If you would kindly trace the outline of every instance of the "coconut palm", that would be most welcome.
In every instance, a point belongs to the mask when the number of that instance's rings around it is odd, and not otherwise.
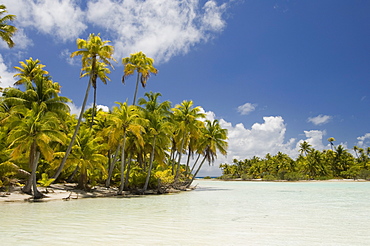
[[[200,145],[204,153],[204,157],[198,168],[194,174],[191,180],[186,186],[189,187],[197,175],[201,168],[206,159],[210,164],[217,158],[217,150],[223,155],[227,155],[227,149],[228,145],[227,141],[227,129],[222,129],[217,119],[212,122],[206,119],[206,126],[204,129],[202,139]]]
[[[302,141],[304,142],[300,143],[300,148],[299,152],[302,154],[304,153],[306,157],[308,153],[312,151],[312,145],[311,145],[306,141]]]
[[[105,63],[101,62],[96,62],[96,71],[93,73],[92,86],[94,90],[94,94],[92,111],[91,118],[91,123],[90,128],[92,128],[94,122],[94,118],[96,113],[96,101],[97,83],[97,78],[98,78],[105,84],[107,84],[107,81],[110,81],[110,78],[106,75],[111,73],[110,69],[108,67]],[[82,69],[82,71],[85,72],[81,74],[81,77],[89,76],[91,73],[92,66],[88,66]]]
[[[134,94],[133,105],[135,105],[136,101],[137,94],[139,81],[141,82],[142,87],[145,87],[148,79],[149,79],[151,73],[152,74],[157,74],[158,70],[153,66],[154,61],[152,58],[146,57],[146,55],[142,52],[136,52],[138,53],[130,54],[130,57],[122,58],[122,62],[124,66],[124,74],[122,78],[122,82],[124,83],[127,76],[133,75],[136,70],[137,74],[137,78],[135,90]]]
[[[53,177],[55,179],[59,176],[63,168],[77,136],[78,131],[80,127],[83,115],[86,105],[88,97],[89,92],[95,76],[96,71],[96,66],[97,62],[101,62],[107,65],[111,65],[110,60],[114,60],[113,55],[114,50],[113,46],[107,44],[111,41],[102,41],[99,35],[90,34],[87,40],[81,39],[77,39],[76,43],[79,50],[76,51],[71,54],[71,57],[81,56],[82,66],[82,71],[87,67],[91,66],[89,80],[85,94],[80,113],[77,124],[76,126],[69,145],[58,169]]]
[[[10,123],[10,129],[12,129],[9,133],[8,138],[9,148],[14,148],[11,156],[16,157],[25,152],[28,153],[29,161],[29,165],[31,169],[31,175],[27,185],[24,187],[23,192],[31,194],[33,189],[33,196],[35,199],[42,198],[42,194],[37,190],[36,181],[36,173],[38,161],[41,154],[46,160],[50,161],[53,157],[53,150],[51,147],[51,142],[57,142],[61,144],[65,142],[66,138],[65,134],[60,130],[60,122],[57,115],[50,111],[45,113],[41,107],[35,103],[30,111],[24,107],[22,109],[18,108],[17,115],[15,115]],[[23,117],[19,117],[18,115],[23,115]]]
[[[162,157],[157,160],[164,162],[165,152],[168,147],[170,142],[170,138],[169,138],[171,130],[169,119],[168,117],[169,115],[170,102],[166,101],[161,103],[158,102],[158,97],[162,95],[159,93],[153,93],[151,92],[144,95],[148,98],[148,100],[142,99],[139,100],[139,104],[145,105],[144,112],[145,118],[148,119],[148,124],[146,127],[146,135],[149,141],[146,141],[151,144],[151,149],[149,165],[146,180],[144,185],[143,192],[147,190],[155,156]],[[160,142],[160,148],[156,150],[157,142]]]
[[[9,21],[13,21],[17,18],[16,17],[15,15],[8,15],[2,16],[7,13],[6,6],[2,4],[0,6],[0,38],[7,43],[8,47],[10,48],[14,47],[15,44],[13,40],[12,39],[13,36],[17,30],[18,29],[14,26],[8,24]]]
[[[123,190],[124,184],[124,173],[126,165],[126,151],[125,153],[127,137],[128,132],[132,133],[138,138],[142,145],[144,144],[141,135],[144,130],[142,125],[145,121],[141,118],[137,107],[133,105],[129,106],[126,102],[124,103],[117,102],[118,106],[113,107],[112,114],[112,134],[116,139],[116,140],[120,142],[121,152],[121,184],[119,189],[118,194],[121,195]]]
[[[335,138],[331,137],[327,139],[330,143],[331,147],[331,149],[332,151],[334,146],[333,142],[336,141]]]
[[[100,144],[100,138],[94,136],[93,132],[89,129],[84,128],[79,131],[78,138],[76,142],[76,146],[74,149],[72,158],[75,160],[75,164],[79,167],[80,172],[80,176],[78,182],[78,188],[85,190],[89,190],[88,183],[88,173],[92,173],[95,170],[99,170],[104,176],[106,172],[104,166],[108,158],[103,155],[99,153],[105,145]],[[90,170],[90,172],[87,171]]]
[[[34,60],[33,59],[31,56],[28,60],[26,58],[26,62],[21,61],[20,63],[20,67],[13,67],[19,72],[13,76],[18,78],[18,80],[13,84],[18,85],[29,83],[30,83],[38,76],[45,76],[49,75],[47,71],[43,69],[46,65],[41,64],[39,60],[38,59]]]
[[[183,151],[187,146],[191,132],[195,132],[203,126],[203,122],[198,119],[205,118],[205,114],[201,112],[200,107],[193,107],[193,102],[184,100],[180,105],[176,105],[173,111],[173,122],[176,126],[177,129],[175,133],[175,142],[181,146],[177,146],[178,157],[176,169],[176,173],[175,180],[177,181],[179,177],[180,171],[180,163]]]

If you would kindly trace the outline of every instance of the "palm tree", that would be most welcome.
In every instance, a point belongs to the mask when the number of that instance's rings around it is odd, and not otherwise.
[[[8,15],[2,16],[7,13],[6,6],[2,4],[0,6],[0,38],[7,43],[8,47],[10,48],[14,47],[15,44],[13,40],[12,39],[13,36],[17,30],[17,28],[13,26],[8,24],[9,21],[13,21],[17,18],[16,17],[15,15]]]
[[[227,129],[222,129],[217,119],[212,122],[206,119],[206,127],[205,127],[200,145],[201,145],[204,152],[204,157],[198,168],[194,174],[191,180],[186,186],[189,187],[197,175],[201,168],[205,160],[206,160],[210,163],[214,162],[215,158],[217,158],[217,150],[223,155],[227,155],[227,149],[228,145],[227,141]]]
[[[39,60],[38,59],[34,60],[31,56],[28,60],[26,58],[26,62],[21,61],[20,63],[21,67],[13,67],[19,71],[18,73],[13,76],[20,78],[13,84],[18,85],[29,83],[33,81],[37,76],[47,76],[48,72],[43,69],[46,65],[41,64]]]
[[[170,142],[169,136],[171,128],[168,116],[169,116],[170,102],[166,101],[161,103],[158,102],[158,97],[162,95],[159,93],[145,93],[145,96],[149,99],[147,100],[142,98],[138,101],[140,105],[145,105],[144,113],[146,118],[149,122],[146,128],[146,135],[153,140],[151,140],[151,149],[149,165],[146,180],[144,185],[143,192],[147,190],[155,156],[162,156],[162,162],[165,155],[166,146],[168,146]],[[160,151],[156,151],[157,141],[161,143]]]
[[[120,142],[121,152],[121,184],[119,189],[118,194],[121,195],[123,190],[124,184],[124,173],[126,165],[126,156],[125,149],[126,147],[127,133],[130,132],[136,136],[140,140],[142,145],[144,144],[141,135],[144,130],[143,126],[141,125],[144,121],[140,116],[136,106],[132,105],[128,106],[126,102],[122,103],[117,102],[118,106],[113,107],[112,114],[113,114],[112,121],[113,121],[112,126],[112,135]]]
[[[87,67],[91,67],[90,71],[90,75],[88,85],[85,94],[77,124],[68,147],[60,165],[53,177],[55,179],[59,176],[63,168],[77,136],[78,131],[80,127],[83,115],[86,105],[90,88],[93,82],[95,75],[96,71],[96,66],[97,62],[101,62],[107,65],[111,65],[110,61],[115,59],[112,57],[114,50],[113,46],[107,44],[111,41],[102,41],[99,35],[90,34],[87,40],[81,39],[77,39],[76,43],[79,50],[72,53],[70,57],[81,56],[82,64],[82,70]]]
[[[329,141],[331,145],[331,149],[332,151],[334,146],[333,142],[336,141],[335,138],[331,137],[329,138],[328,139],[328,140]]]
[[[94,95],[91,119],[91,123],[90,128],[92,128],[94,122],[94,118],[96,113],[96,100],[97,82],[97,78],[98,78],[105,84],[107,84],[107,80],[110,81],[110,78],[106,75],[111,73],[110,69],[109,69],[105,63],[101,62],[96,62],[96,70],[94,73],[92,81],[92,85],[94,90]],[[81,77],[89,76],[91,74],[92,66],[87,66],[89,67],[85,67],[81,70],[85,72],[81,74]]]
[[[142,52],[136,52],[138,53],[130,54],[130,57],[122,58],[122,62],[124,66],[124,74],[122,78],[122,82],[124,83],[127,76],[132,75],[136,72],[137,72],[137,77],[136,86],[134,94],[133,105],[135,105],[136,101],[137,94],[139,81],[141,82],[142,87],[145,87],[148,79],[149,79],[151,73],[152,74],[157,74],[158,70],[153,66],[154,61],[152,58],[146,57],[146,55]]]
[[[60,122],[56,114],[52,112],[44,112],[37,104],[33,104],[32,110],[29,110],[24,107],[16,112],[24,116],[22,117],[14,116],[13,120],[12,120],[10,129],[13,129],[9,132],[8,139],[9,147],[15,147],[12,153],[12,157],[16,157],[25,152],[29,153],[29,165],[31,169],[31,175],[27,185],[23,189],[24,192],[30,194],[32,190],[34,199],[42,198],[43,195],[37,190],[36,175],[37,166],[41,153],[45,159],[50,161],[53,157],[53,149],[50,147],[52,142],[57,142],[61,144],[65,142],[66,138],[65,134],[59,130],[60,126]],[[32,183],[32,189],[30,188]]]
[[[103,155],[99,153],[104,146],[99,143],[100,139],[94,136],[91,130],[87,129],[80,129],[78,136],[77,145],[73,152],[73,157],[76,161],[80,171],[80,177],[78,183],[78,188],[85,190],[88,190],[89,188],[87,184],[88,180],[88,170],[90,170],[90,174],[94,170],[98,170],[105,175],[105,169],[103,164],[105,163],[107,158]]]
[[[175,181],[177,181],[180,173],[180,164],[182,153],[186,147],[189,140],[190,133],[196,131],[203,126],[203,122],[197,119],[205,118],[205,114],[200,112],[200,107],[193,107],[193,102],[184,100],[180,105],[176,105],[173,111],[173,121],[177,128],[175,135],[175,143],[181,143],[180,146],[177,146],[178,157],[176,171]]]
[[[302,154],[304,153],[306,157],[308,153],[312,151],[312,145],[311,145],[306,141],[302,141],[304,142],[300,143],[300,148],[299,152]]]

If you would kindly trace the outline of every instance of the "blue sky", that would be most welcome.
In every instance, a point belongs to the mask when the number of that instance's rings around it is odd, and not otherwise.
[[[369,116],[370,96],[370,1],[317,0],[305,1],[292,0],[238,1],[194,0],[190,1],[160,0],[143,1],[135,0],[96,0],[92,1],[74,0],[3,0],[10,14],[17,15],[16,27],[20,30],[15,38],[16,48],[8,49],[4,43],[0,44],[0,71],[2,88],[13,84],[14,67],[29,57],[41,60],[55,81],[62,85],[62,95],[71,98],[75,104],[70,106],[76,111],[81,104],[88,79],[79,79],[80,64],[78,59],[69,59],[70,53],[76,50],[76,38],[88,38],[89,33],[100,33],[103,39],[110,40],[115,47],[117,63],[110,77],[112,81],[108,85],[98,84],[98,104],[112,108],[115,101],[132,101],[135,77],[129,78],[124,86],[121,81],[123,67],[120,63],[121,58],[139,50],[154,58],[159,74],[151,77],[146,88],[140,88],[139,97],[150,91],[162,92],[162,100],[170,100],[174,106],[184,100],[193,100],[195,105],[203,107],[209,118],[219,119],[224,127],[229,130],[229,149],[227,157],[220,156],[213,167],[204,167],[202,175],[219,175],[218,165],[223,162],[231,162],[233,158],[242,159],[281,151],[293,157],[297,156],[299,143],[305,140],[319,150],[329,148],[327,138],[334,137],[337,145],[342,144],[350,149],[354,146],[368,148],[370,141]]]

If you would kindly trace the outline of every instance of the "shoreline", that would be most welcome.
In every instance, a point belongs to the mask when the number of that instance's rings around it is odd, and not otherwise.
[[[149,195],[162,195],[154,190],[148,190],[142,195],[133,193],[129,191],[124,191],[122,195],[117,195],[118,188],[108,188],[100,186],[95,186],[89,191],[80,190],[75,188],[76,184],[70,183],[65,184],[53,184],[48,187],[38,187],[38,190],[45,196],[41,199],[33,199],[33,196],[22,192],[21,189],[22,187],[17,186],[11,187],[9,191],[0,192],[0,203],[40,202],[57,201],[66,201],[79,199],[94,198],[102,198],[113,197],[124,198],[139,197]],[[195,189],[195,187],[184,189],[174,189],[172,188],[168,189],[162,194],[177,193],[184,191],[189,191]]]
[[[234,179],[221,179],[213,178],[211,179],[206,179],[209,180],[230,181],[235,181],[254,182],[289,182],[293,183],[300,182],[370,182],[370,180],[362,179],[336,179],[318,180],[299,180],[295,181],[285,180],[270,180],[256,179],[244,180],[240,178]]]

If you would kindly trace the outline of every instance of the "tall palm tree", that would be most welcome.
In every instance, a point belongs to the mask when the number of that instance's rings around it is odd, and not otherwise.
[[[14,26],[8,24],[9,21],[13,21],[17,18],[16,17],[15,15],[8,15],[2,16],[7,13],[6,6],[2,4],[0,6],[0,38],[7,43],[8,47],[10,48],[14,47],[15,44],[13,40],[12,39],[13,36],[17,30],[18,29]]]
[[[60,122],[56,114],[50,111],[45,113],[43,111],[37,104],[33,104],[32,110],[27,109],[24,107],[17,111],[17,115],[12,120],[10,129],[13,129],[9,132],[8,139],[9,147],[15,147],[12,153],[12,157],[16,157],[25,152],[29,153],[29,165],[31,169],[31,175],[27,185],[24,187],[23,191],[30,194],[33,189],[33,197],[36,199],[42,198],[43,195],[37,190],[36,176],[37,164],[41,154],[45,159],[50,161],[53,157],[53,150],[51,147],[51,142],[57,142],[61,144],[65,142],[66,138],[65,134],[59,130],[60,126]],[[23,115],[23,117],[18,117],[19,113]],[[32,183],[32,190],[31,188]]]
[[[133,134],[140,140],[142,145],[144,144],[141,135],[144,130],[142,125],[145,121],[141,118],[136,106],[132,105],[127,105],[127,103],[121,103],[117,102],[118,106],[113,107],[112,114],[113,114],[112,121],[113,121],[112,126],[112,131],[113,131],[112,135],[120,142],[121,152],[121,184],[119,189],[118,194],[121,195],[124,187],[124,173],[126,165],[126,151],[125,153],[127,136],[128,132]]]
[[[147,100],[142,98],[138,101],[140,105],[145,105],[144,112],[145,118],[148,119],[148,124],[146,127],[146,135],[151,139],[150,143],[151,147],[149,166],[146,179],[143,190],[144,193],[147,190],[155,156],[162,156],[162,163],[165,155],[166,146],[169,146],[170,140],[169,136],[170,136],[171,129],[169,120],[169,116],[170,102],[166,101],[159,104],[158,97],[162,95],[159,93],[153,93],[151,92],[144,95],[149,99]],[[160,151],[156,150],[157,142],[161,143]]]
[[[173,121],[176,125],[177,129],[175,135],[175,142],[180,144],[180,146],[177,146],[178,158],[177,162],[176,171],[175,181],[178,181],[179,176],[180,172],[180,165],[182,154],[188,143],[190,134],[191,132],[195,132],[203,126],[203,122],[198,119],[205,118],[205,114],[200,112],[200,107],[193,107],[193,102],[184,100],[180,105],[176,105],[173,111]]]
[[[105,63],[101,62],[96,62],[96,66],[92,81],[92,86],[94,91],[92,113],[91,118],[91,123],[90,128],[92,128],[94,122],[94,118],[96,113],[96,101],[97,83],[97,78],[98,78],[105,84],[107,84],[107,81],[110,81],[110,78],[106,75],[111,73],[110,69],[108,67]],[[81,73],[81,77],[89,76],[91,74],[92,66],[87,66],[81,70],[85,73]]]
[[[191,180],[187,185],[189,187],[197,175],[201,168],[205,160],[206,160],[210,163],[214,162],[215,158],[217,158],[217,150],[223,155],[227,155],[227,149],[228,145],[227,141],[227,129],[222,129],[217,119],[212,122],[206,119],[206,126],[204,129],[202,139],[200,144],[204,152],[204,157],[198,168],[194,174]]]
[[[81,39],[77,39],[76,43],[79,50],[76,51],[71,54],[71,57],[81,56],[82,66],[82,70],[87,67],[91,67],[90,71],[90,75],[88,85],[85,94],[81,109],[77,124],[76,126],[69,145],[59,167],[53,177],[55,179],[59,176],[63,168],[77,136],[78,131],[80,127],[87,101],[89,92],[95,76],[96,71],[96,66],[97,62],[101,62],[107,65],[111,65],[110,60],[114,60],[113,55],[114,50],[113,46],[107,44],[111,41],[102,41],[99,35],[90,34],[87,40]]]
[[[333,150],[334,145],[333,142],[336,141],[334,137],[330,137],[329,139],[328,137],[328,141],[329,141],[331,146],[331,150]]]
[[[130,54],[130,57],[122,58],[122,62],[124,66],[124,74],[122,78],[122,82],[124,83],[127,76],[132,75],[136,72],[137,72],[137,78],[135,90],[134,94],[133,105],[137,104],[136,103],[136,100],[138,88],[139,80],[141,83],[142,87],[145,87],[148,79],[149,79],[151,73],[152,74],[157,74],[158,70],[153,66],[154,61],[152,58],[146,57],[146,55],[142,52],[136,52],[138,53]]]

